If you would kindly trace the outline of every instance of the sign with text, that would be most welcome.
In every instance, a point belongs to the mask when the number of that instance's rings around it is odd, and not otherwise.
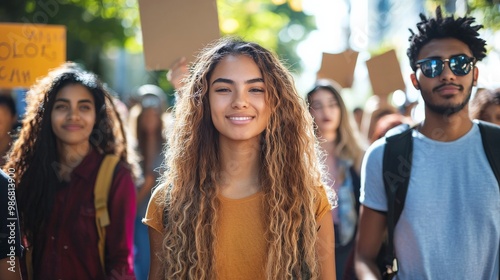
[[[369,77],[371,82],[374,95],[382,96],[386,96],[397,90],[405,91],[406,87],[403,78],[399,62],[394,49],[373,57],[365,62],[369,73]]]
[[[351,50],[347,50],[343,52],[338,54],[323,53],[321,65],[320,69],[317,73],[317,79],[331,79],[335,81],[344,88],[351,88],[354,78],[354,72],[358,55],[359,53]]]
[[[0,23],[0,88],[6,88],[21,87],[28,88],[35,83],[36,79],[47,74],[49,70],[58,66],[66,61],[66,27],[57,25],[20,24],[16,23]]]
[[[139,5],[141,25],[146,68],[149,70],[165,70],[170,68],[174,62],[185,56],[188,62],[192,62],[198,52],[209,43],[220,37],[216,0],[139,0]]]

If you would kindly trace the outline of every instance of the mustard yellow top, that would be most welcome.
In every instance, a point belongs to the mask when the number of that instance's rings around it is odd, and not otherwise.
[[[221,205],[217,227],[216,264],[216,269],[219,280],[246,280],[265,279],[264,274],[267,253],[266,246],[263,204],[264,196],[263,192],[259,192],[248,197],[240,199],[230,199],[219,195]],[[162,234],[163,231],[163,210],[158,207],[158,192],[156,189],[151,198],[143,223],[153,228]],[[331,207],[326,194],[323,188],[320,193],[321,197],[318,201],[316,208],[316,221],[318,222]]]

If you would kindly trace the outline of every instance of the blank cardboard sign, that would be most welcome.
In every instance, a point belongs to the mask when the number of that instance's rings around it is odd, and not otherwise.
[[[139,0],[139,5],[145,60],[147,70],[162,70],[169,69],[176,60],[182,57],[186,57],[189,63],[193,61],[197,52],[203,48],[206,44],[220,37],[216,0]]]
[[[366,63],[374,95],[385,96],[397,90],[405,91],[405,84],[402,75],[400,65],[394,50],[391,50],[380,55],[372,57],[372,58],[366,61]]]
[[[338,54],[323,53],[321,67],[317,73],[317,79],[331,79],[335,81],[344,88],[348,88],[352,86],[355,68],[358,55],[359,53],[351,50],[347,50],[343,52]]]

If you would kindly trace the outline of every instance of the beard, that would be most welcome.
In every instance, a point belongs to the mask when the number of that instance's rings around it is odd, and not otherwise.
[[[473,84],[471,84],[469,88],[468,86],[468,91],[466,96],[462,103],[456,104],[438,105],[424,99],[425,106],[431,111],[437,114],[439,114],[445,116],[449,116],[461,111],[465,106],[467,106],[471,97],[472,90]]]
[[[438,105],[427,102],[425,103],[426,107],[430,109],[433,112],[437,114],[449,116],[454,114],[462,110],[468,103],[471,97],[471,91],[470,89],[468,94],[462,103],[457,104],[445,105]]]

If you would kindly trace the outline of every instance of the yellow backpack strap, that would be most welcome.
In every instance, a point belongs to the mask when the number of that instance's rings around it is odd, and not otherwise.
[[[109,191],[111,186],[115,168],[119,161],[119,157],[115,155],[106,155],[101,164],[98,173],[94,189],[94,200],[96,215],[96,224],[99,238],[98,243],[100,261],[103,269],[105,272],[105,227],[109,225],[110,221],[108,212],[107,203]]]

